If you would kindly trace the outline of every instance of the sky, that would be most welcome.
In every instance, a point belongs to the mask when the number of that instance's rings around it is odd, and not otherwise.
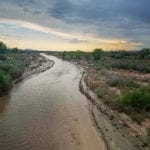
[[[90,51],[96,48],[101,48],[104,50],[137,50],[143,47],[150,47],[150,0],[0,0],[0,40],[6,43],[10,47],[16,47],[25,49],[48,50],[77,50]]]

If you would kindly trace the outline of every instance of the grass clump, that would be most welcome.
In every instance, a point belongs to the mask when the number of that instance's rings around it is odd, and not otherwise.
[[[96,91],[97,96],[102,99],[104,103],[108,105],[113,107],[114,103],[115,102],[117,97],[118,97],[118,95],[106,85],[104,84],[100,84]]]
[[[117,101],[117,108],[120,112],[124,112],[128,114],[133,120],[140,124],[147,116],[146,114],[150,112],[150,88],[142,87],[141,88],[130,91],[123,93],[121,98]]]
[[[10,87],[11,82],[11,78],[9,74],[5,74],[1,69],[0,72],[0,95],[6,92]]]
[[[124,93],[121,100],[121,103],[126,106],[130,106],[134,108],[145,110],[149,110],[150,112],[150,89],[148,88],[146,88],[142,87],[142,88],[129,92]]]
[[[115,74],[111,74],[111,75],[108,80],[107,83],[109,86],[121,88],[137,88],[139,85],[134,81],[133,80],[133,79],[123,76],[122,76]]]

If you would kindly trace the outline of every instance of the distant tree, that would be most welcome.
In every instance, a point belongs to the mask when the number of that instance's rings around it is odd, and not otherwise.
[[[145,58],[150,58],[150,48],[143,48],[140,52],[139,50],[140,58],[144,59]]]
[[[99,60],[100,60],[103,54],[103,53],[102,49],[94,49],[94,51],[92,53],[95,61],[96,59],[96,61]]]
[[[0,42],[0,53],[4,53],[6,51],[4,50],[8,50],[7,49],[6,45],[2,42]]]
[[[65,59],[66,55],[66,52],[64,51],[61,53],[62,57],[61,55],[62,59]]]
[[[12,48],[12,52],[17,53],[19,51],[18,48]]]
[[[80,60],[81,59],[82,59],[84,52],[83,52],[79,50],[77,50],[76,53],[76,58]]]
[[[4,56],[4,54],[0,54],[0,61],[4,61],[8,59],[6,58],[8,57]]]

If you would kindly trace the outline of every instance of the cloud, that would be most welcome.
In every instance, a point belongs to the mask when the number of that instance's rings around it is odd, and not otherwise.
[[[87,35],[80,34],[78,33],[70,34],[56,30],[33,23],[28,22],[20,20],[4,19],[1,18],[0,21],[0,23],[2,27],[7,29],[7,31],[10,27],[14,30],[17,31],[17,28],[23,28],[42,33],[52,36],[60,40],[62,40],[58,42],[64,41],[68,43],[69,44],[84,44],[86,43],[87,45],[90,44],[92,45],[105,47],[106,44],[108,46],[106,47],[112,48],[109,46],[114,46],[118,47],[118,45],[120,49],[125,47],[125,48],[129,49],[134,47],[134,48],[142,45],[142,43],[138,42],[132,42],[124,40],[112,39],[107,39],[96,37],[97,36]],[[18,38],[20,42],[20,38],[18,36]],[[38,37],[37,41],[39,39]],[[21,38],[23,38],[22,36]],[[11,35],[12,37],[12,34]]]
[[[87,43],[88,41],[87,40],[77,39],[72,39],[70,40],[66,39],[71,43],[75,43],[73,44],[80,43]]]
[[[4,19],[0,19],[0,23],[4,23],[14,25],[16,25],[26,28],[36,31],[45,33],[49,33],[55,35],[65,38],[74,39],[76,35],[73,35],[73,36],[69,34],[58,31],[55,30],[47,27],[43,27],[43,26],[37,24],[24,21],[20,20]],[[80,38],[80,36],[76,36],[79,38]]]
[[[7,23],[14,23],[29,29],[47,34],[51,34],[58,37],[67,42],[67,41],[73,44],[86,43],[95,43],[100,45],[104,44],[113,45],[131,45],[137,48],[141,46],[143,42],[145,46],[149,46],[150,34],[150,8],[149,10],[150,1],[148,0],[136,1],[138,0],[112,0],[62,0],[41,0],[43,1],[35,0],[1,0],[0,4],[0,18],[8,18]],[[119,43],[119,41],[126,41],[128,44]]]
[[[145,42],[146,45],[150,45],[147,42],[147,37],[150,41],[150,11],[149,7],[150,5],[150,1],[148,0],[136,1],[138,0],[125,0],[127,1],[121,0],[94,0],[94,2],[91,0],[85,0],[80,3],[74,3],[74,0],[71,1],[67,0],[55,0],[55,3],[53,3],[53,7],[49,8],[47,12],[48,12],[49,16],[51,16],[71,25],[74,24],[79,24],[84,27],[89,26],[93,26],[87,31],[83,31],[84,29],[81,31],[85,33],[85,34],[89,33],[94,34],[98,37],[109,38],[118,38],[130,40],[140,41]]]

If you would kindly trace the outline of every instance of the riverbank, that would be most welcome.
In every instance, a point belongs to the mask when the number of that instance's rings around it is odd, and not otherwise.
[[[98,98],[93,91],[91,91],[85,82],[85,77],[86,79],[87,72],[84,72],[84,73],[80,81],[80,91],[89,99],[90,109],[91,115],[97,130],[103,138],[107,146],[108,150],[114,150],[118,149],[123,150],[147,150],[149,149],[147,143],[145,143],[145,140],[141,136],[137,130],[133,128],[134,126],[132,123],[132,129],[131,126],[131,122],[125,122],[125,120],[121,118],[121,116],[116,112],[112,110],[103,103],[103,101]]]
[[[8,48],[4,43],[0,41],[0,96],[6,95],[14,84],[36,73],[39,73],[51,67],[52,63],[52,62],[47,59],[39,54],[40,53],[35,51],[29,50],[24,50],[16,48]]]
[[[45,57],[41,54],[37,54],[37,56],[32,58],[30,64],[25,68],[24,72],[21,77],[20,77],[13,81],[13,84],[15,84],[27,78],[28,78],[33,75],[38,74],[47,70],[48,69],[50,69],[55,63],[55,62]]]
[[[5,53],[1,54],[0,55],[1,56],[0,59],[1,64],[0,65],[0,96],[2,96],[7,95],[7,94],[14,85],[23,80],[32,76],[40,73],[45,71],[50,68],[53,67],[54,63],[53,61],[48,59],[41,54],[37,52],[26,52],[19,50],[14,52],[10,50],[5,49]]]

